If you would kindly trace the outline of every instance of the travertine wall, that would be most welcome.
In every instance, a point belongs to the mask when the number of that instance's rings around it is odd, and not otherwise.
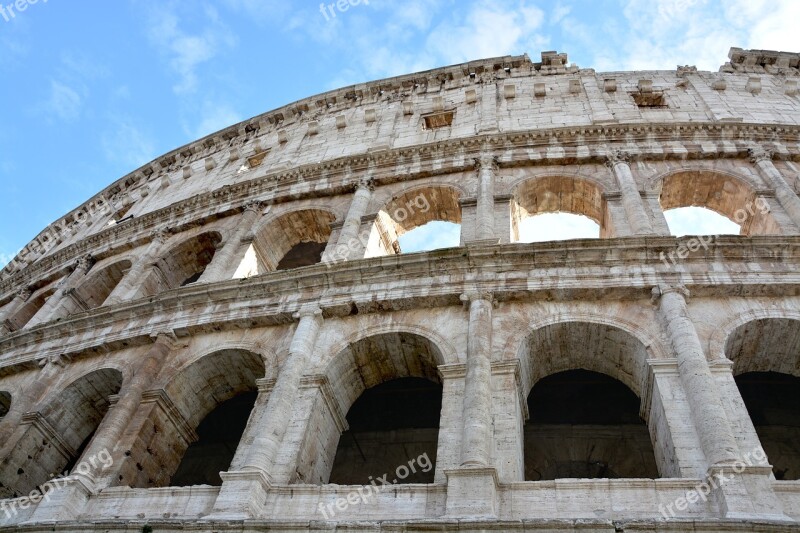
[[[730,62],[715,74],[684,67],[668,72],[601,73],[568,65],[565,54],[545,53],[537,64],[525,56],[492,59],[350,87],[291,104],[178,149],[117,182],[43,231],[0,275],[0,495],[0,525],[33,531],[58,530],[272,530],[518,530],[675,531],[788,530],[800,527],[798,472],[777,480],[749,414],[733,377],[755,371],[800,376],[800,197],[800,102],[796,93],[800,55],[732,49]],[[640,431],[616,428],[632,442],[652,443],[651,478],[526,480],[526,459],[589,448],[613,460],[618,450],[592,442],[592,433],[575,428],[575,440],[559,449],[563,428],[540,430],[551,450],[530,450],[528,396],[541,379],[577,368],[601,373],[619,381],[639,398]],[[423,448],[386,447],[387,470],[361,473],[390,481],[384,490],[328,484],[351,407],[366,389],[406,376],[440,383],[443,392],[431,484],[392,484]],[[244,392],[258,396],[221,486],[168,486],[201,422],[213,409]],[[548,212],[582,213],[600,224],[600,239],[515,245],[523,217]],[[741,225],[741,235],[674,239],[662,211],[691,204],[709,207]],[[396,237],[434,219],[462,224],[459,248],[403,255]],[[376,451],[383,439],[407,443],[434,438],[412,431],[371,436],[367,446]],[[291,265],[304,264],[311,245],[325,247],[321,263],[280,271],[281,260],[295,250]],[[42,487],[47,496],[25,495],[69,467],[71,475]],[[356,459],[364,450],[348,442],[341,455]],[[793,440],[781,432],[775,439],[785,448]]]

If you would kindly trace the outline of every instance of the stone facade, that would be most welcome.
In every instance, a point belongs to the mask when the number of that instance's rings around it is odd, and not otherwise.
[[[569,65],[566,54],[546,52],[536,64],[526,56],[491,59],[349,87],[293,103],[173,151],[118,181],[41,232],[0,275],[0,498],[0,531],[779,531],[800,530],[799,378],[800,374],[800,54],[734,49],[718,74],[680,66],[676,71],[599,73]],[[550,212],[582,213],[600,225],[600,239],[515,245],[523,217]],[[682,206],[707,206],[741,225],[740,236],[671,238],[663,211]],[[462,224],[460,247],[403,255],[396,237],[435,219]]]

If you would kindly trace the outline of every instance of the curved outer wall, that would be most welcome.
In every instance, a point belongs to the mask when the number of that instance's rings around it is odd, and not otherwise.
[[[565,54],[543,53],[541,63],[524,56],[491,59],[344,88],[291,104],[182,147],[133,172],[44,230],[0,274],[0,495],[0,529],[76,531],[153,531],[360,530],[499,530],[686,531],[701,523],[709,531],[785,531],[800,525],[800,482],[776,479],[733,377],[751,371],[800,375],[800,145],[799,54],[734,49],[718,74],[680,66],[676,71],[599,73],[569,65]],[[653,446],[658,479],[564,479],[526,482],[524,428],[529,415],[526,399],[536,383],[551,374],[576,368],[614,377],[636,394]],[[383,381],[412,375],[441,384],[442,400],[433,483],[397,485],[335,511],[359,487],[327,484],[339,435],[348,429],[347,412],[363,391]],[[171,487],[168,480],[204,419],[217,405],[246,390],[258,395],[246,429],[220,486]],[[600,225],[600,239],[514,244],[524,216],[557,211],[586,215]],[[671,238],[663,210],[691,205],[708,207],[741,224],[741,236]],[[433,219],[462,224],[459,248],[403,255],[396,237]],[[20,498],[70,461],[73,475],[42,487],[44,495]],[[731,475],[697,499],[687,495],[709,479]]]

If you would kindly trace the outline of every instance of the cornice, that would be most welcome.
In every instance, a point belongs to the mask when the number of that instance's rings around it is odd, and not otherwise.
[[[0,300],[11,291],[47,278],[80,256],[90,253],[98,257],[113,255],[122,248],[147,242],[150,232],[168,225],[178,231],[237,213],[249,202],[261,200],[278,203],[350,193],[368,170],[376,186],[474,169],[475,161],[488,147],[495,152],[500,169],[522,166],[569,164],[604,164],[610,152],[623,149],[641,161],[673,159],[748,158],[754,142],[768,144],[776,159],[800,160],[800,126],[738,123],[641,123],[637,124],[584,126],[492,134],[388,150],[379,154],[361,154],[291,169],[268,172],[254,178],[200,194],[100,231],[43,258],[0,281]],[[324,176],[331,185],[323,190],[316,190],[310,184]],[[310,182],[305,192],[296,192],[302,182]],[[680,149],[660,143],[680,143]],[[698,134],[703,137],[702,143],[696,140]],[[726,143],[712,147],[708,143]],[[9,270],[8,265],[0,274]]]
[[[508,246],[481,246],[435,251],[436,262],[426,253],[392,256],[320,265],[227,282],[186,286],[145,299],[96,309],[61,320],[18,331],[0,338],[0,375],[26,368],[35,368],[36,361],[51,353],[76,357],[104,353],[126,346],[147,345],[153,332],[168,327],[185,336],[204,332],[292,324],[292,315],[308,304],[317,304],[325,317],[350,315],[355,304],[360,314],[407,309],[462,305],[459,298],[464,292],[491,292],[497,302],[596,300],[639,300],[647,304],[653,286],[685,285],[695,297],[770,296],[783,297],[800,295],[800,237],[770,236],[762,237],[719,237],[709,248],[691,255],[679,267],[665,266],[660,256],[686,240],[667,237],[606,239]],[[709,273],[706,267],[709,262],[726,266],[725,278]],[[754,278],[748,265],[755,263],[771,265]],[[448,274],[453,282],[430,285],[431,276],[442,280]],[[396,285],[398,277],[406,281],[402,287]],[[375,293],[383,295],[377,302]]]

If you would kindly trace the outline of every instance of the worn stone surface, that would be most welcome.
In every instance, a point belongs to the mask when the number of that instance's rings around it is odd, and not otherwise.
[[[798,54],[732,49],[729,62],[717,74],[680,66],[676,71],[599,73],[569,65],[565,54],[495,58],[351,87],[295,102],[175,150],[124,177],[41,232],[0,275],[0,499],[0,529],[26,531],[217,531],[787,531],[800,529],[800,454],[797,447],[800,345],[800,102],[788,87],[799,77]],[[518,244],[520,222],[527,216],[553,212],[584,214],[600,226],[599,239]],[[664,209],[705,206],[740,224],[740,236],[670,237]],[[404,255],[397,238],[432,220],[461,224],[460,247]],[[236,447],[222,419],[215,422],[218,440],[203,448],[207,417],[223,405],[247,424]],[[424,379],[441,399],[437,417],[402,397]],[[211,481],[220,445],[229,464],[216,485],[172,486],[194,468]],[[394,414],[356,416],[351,409],[367,391]],[[592,377],[570,381],[569,375],[611,377],[625,394],[604,396]],[[544,417],[537,408],[555,398]],[[332,485],[338,479],[367,485]]]

